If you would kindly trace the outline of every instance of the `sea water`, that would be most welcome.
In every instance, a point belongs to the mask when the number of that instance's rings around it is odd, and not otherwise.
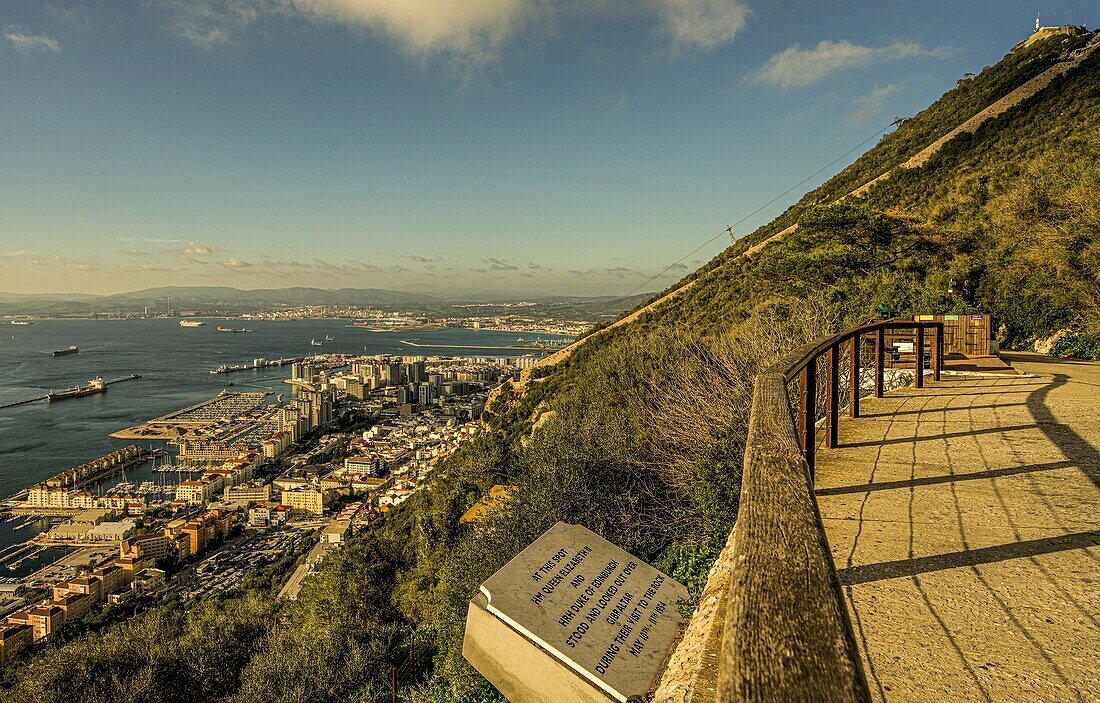
[[[137,373],[143,378],[110,385],[106,393],[52,402],[42,401],[0,410],[0,495],[5,497],[73,466],[91,460],[134,442],[110,438],[108,434],[212,397],[223,390],[283,392],[289,398],[289,365],[215,375],[208,372],[219,365],[250,364],[257,358],[274,359],[323,353],[480,356],[497,357],[523,355],[523,350],[416,348],[401,344],[402,339],[416,339],[420,344],[498,347],[515,345],[517,339],[561,339],[553,335],[453,328],[425,331],[376,332],[347,326],[348,320],[253,321],[205,319],[206,327],[181,328],[175,319],[139,320],[38,320],[32,325],[0,324],[0,404],[83,384],[98,375],[108,380]],[[49,527],[47,520],[15,532],[23,518],[0,524],[0,549],[32,537],[35,532]],[[176,474],[157,475],[148,464],[127,471],[127,481],[176,481]],[[79,354],[53,357],[51,351],[78,344]],[[217,325],[251,329],[251,333],[218,333]],[[116,475],[91,488],[103,491],[122,479]],[[319,347],[310,345],[311,339],[324,340],[327,335],[335,338]],[[136,442],[151,448],[166,446],[161,443]],[[4,568],[0,575],[13,575]]]

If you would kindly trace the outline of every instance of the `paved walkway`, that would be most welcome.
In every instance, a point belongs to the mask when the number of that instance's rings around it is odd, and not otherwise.
[[[1054,360],[1033,355],[1005,355],[1021,373],[1039,377],[949,377],[922,390],[903,389],[881,400],[865,399],[863,418],[841,422],[839,449],[818,451],[816,484],[819,505],[875,699],[897,701],[1100,701],[1100,364]]]

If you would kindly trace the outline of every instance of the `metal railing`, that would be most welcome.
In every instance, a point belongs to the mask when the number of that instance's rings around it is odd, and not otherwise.
[[[919,360],[923,372],[927,330],[932,330],[935,336],[930,346],[928,367],[932,370],[934,381],[940,380],[943,355],[943,323],[936,321],[917,322],[913,321],[885,320],[866,324],[805,345],[782,360],[768,371],[781,371],[787,383],[797,378],[799,386],[798,418],[800,442],[812,479],[815,461],[818,385],[817,361],[824,357],[826,368],[825,389],[825,446],[834,449],[838,444],[838,431],[840,408],[840,363],[843,345],[849,344],[849,411],[851,418],[859,417],[859,402],[861,393],[862,351],[862,340],[874,334],[874,397],[881,398],[884,392],[884,373],[886,366],[886,332],[901,330],[913,330],[914,364]],[[924,373],[915,373],[914,386],[919,389],[924,385]]]
[[[746,445],[739,512],[733,536],[730,584],[718,677],[717,699],[722,703],[749,701],[870,701],[870,695],[855,638],[813,492],[813,475],[820,399],[824,401],[824,444],[837,447],[841,399],[841,356],[848,346],[848,406],[851,417],[859,417],[864,341],[874,344],[874,396],[881,397],[885,391],[887,335],[896,340],[902,330],[912,330],[916,388],[924,386],[926,331],[932,330],[929,359],[934,380],[939,380],[943,357],[943,322],[888,320],[863,325],[804,345],[756,377]],[[798,381],[797,428],[787,384]],[[818,382],[818,361],[825,361],[824,384]]]

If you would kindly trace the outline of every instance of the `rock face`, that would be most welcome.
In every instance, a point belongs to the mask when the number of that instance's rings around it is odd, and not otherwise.
[[[1062,35],[1067,36],[1076,36],[1087,31],[1085,27],[1081,26],[1065,25],[1067,26],[1055,26],[1041,27],[1034,32],[1029,38],[1019,44],[1014,48],[1019,48],[1026,47],[1050,37]]]
[[[1034,345],[1036,352],[1043,355],[1050,355],[1053,349],[1059,341],[1063,339],[1069,332],[1069,330],[1063,329],[1048,338],[1036,341]]]
[[[732,532],[727,544],[712,567],[698,605],[685,630],[669,659],[652,699],[652,703],[710,703],[715,700],[717,683],[718,663],[720,658],[730,583],[730,574],[733,563],[732,549],[733,537]]]

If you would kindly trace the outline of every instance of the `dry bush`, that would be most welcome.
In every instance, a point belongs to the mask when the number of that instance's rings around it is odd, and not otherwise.
[[[704,340],[685,334],[671,336],[646,407],[648,411],[647,455],[651,456],[666,480],[689,491],[688,486],[696,479],[694,466],[706,458],[709,447],[733,431],[743,439],[747,426],[755,376],[795,348],[838,330],[841,317],[836,307],[818,297],[770,307],[757,313],[716,339]]]

